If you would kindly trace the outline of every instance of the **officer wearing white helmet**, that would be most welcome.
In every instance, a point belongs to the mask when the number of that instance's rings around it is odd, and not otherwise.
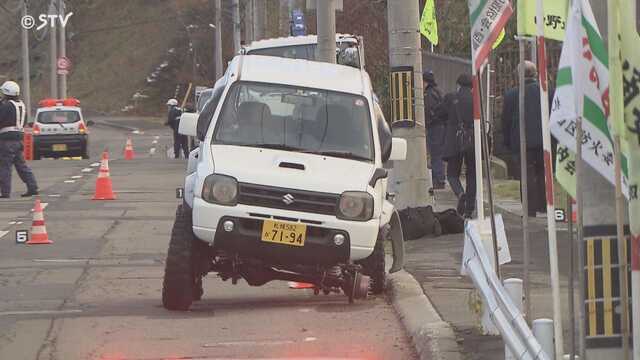
[[[9,198],[11,193],[11,179],[12,171],[11,167],[14,165],[19,176],[27,187],[27,192],[21,195],[23,197],[38,195],[38,187],[32,171],[26,164],[23,154],[23,129],[26,117],[26,108],[23,102],[19,98],[20,92],[20,88],[18,84],[12,81],[5,81],[0,88],[0,94],[3,98],[0,102],[0,198]]]
[[[187,159],[189,155],[188,142],[187,136],[179,134],[178,130],[179,126],[180,118],[182,114],[182,110],[178,106],[178,101],[172,98],[167,101],[168,111],[168,119],[166,125],[172,128],[173,132],[174,144],[174,155],[176,159],[180,158],[180,150],[182,150],[185,159]]]

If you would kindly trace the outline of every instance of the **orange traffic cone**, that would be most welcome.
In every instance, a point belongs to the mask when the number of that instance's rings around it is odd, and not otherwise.
[[[130,135],[127,139],[124,154],[124,159],[127,160],[133,160],[135,155],[132,144],[132,141]]]
[[[112,182],[110,177],[108,161],[108,152],[104,151],[102,156],[101,165],[99,171],[98,177],[96,181],[96,185],[95,194],[92,200],[115,200],[115,195],[112,189]]]
[[[50,244],[54,243],[48,238],[48,236],[45,224],[43,210],[39,197],[35,202],[33,213],[33,217],[31,233],[31,238],[26,244],[30,245],[45,244]]]

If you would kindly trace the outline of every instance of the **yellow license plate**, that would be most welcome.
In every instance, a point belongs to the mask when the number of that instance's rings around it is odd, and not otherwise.
[[[262,241],[294,246],[304,246],[306,235],[306,225],[302,224],[288,223],[269,220],[263,222],[261,238]]]
[[[53,145],[52,146],[52,150],[55,151],[67,151],[67,145],[65,144],[55,144]]]

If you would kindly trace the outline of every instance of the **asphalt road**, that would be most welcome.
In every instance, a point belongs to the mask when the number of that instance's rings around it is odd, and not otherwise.
[[[188,312],[169,312],[161,306],[161,287],[165,256],[176,206],[175,189],[181,186],[185,162],[166,158],[166,150],[172,141],[166,128],[142,121],[122,119],[118,122],[141,128],[139,132],[97,124],[91,128],[91,160],[43,160],[30,162],[40,184],[48,234],[55,244],[30,246],[15,243],[15,231],[30,228],[33,199],[18,198],[25,188],[14,173],[13,199],[0,201],[0,359],[121,360],[146,359],[415,359],[414,353],[396,315],[383,296],[348,305],[343,295],[315,296],[308,290],[291,290],[284,282],[275,282],[259,288],[224,283],[212,274],[205,279],[205,296]],[[105,147],[110,149],[110,169],[117,201],[90,201],[93,194],[97,167],[92,167]],[[137,156],[133,161],[121,160],[127,135],[132,136]]]

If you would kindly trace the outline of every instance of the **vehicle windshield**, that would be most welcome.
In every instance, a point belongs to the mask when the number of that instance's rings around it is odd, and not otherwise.
[[[304,45],[296,45],[276,47],[248,50],[247,55],[259,55],[279,57],[295,59],[301,59],[313,61],[317,60],[317,44],[308,44]],[[360,67],[359,54],[357,46],[349,46],[356,43],[343,41],[336,44],[339,54],[337,54],[337,60],[339,64],[348,65],[356,67]]]
[[[367,99],[361,96],[324,90],[304,88],[275,84],[240,82],[232,87],[225,101],[213,138],[213,143],[244,146],[272,148],[368,161],[373,161],[374,156],[371,124]]]
[[[202,112],[206,103],[210,100],[213,95],[213,89],[207,89],[201,93],[198,99],[197,105],[196,108],[198,113]]]
[[[42,124],[73,123],[80,121],[80,116],[79,112],[75,111],[67,110],[61,110],[57,111],[48,111],[40,112],[37,118],[37,122]]]

